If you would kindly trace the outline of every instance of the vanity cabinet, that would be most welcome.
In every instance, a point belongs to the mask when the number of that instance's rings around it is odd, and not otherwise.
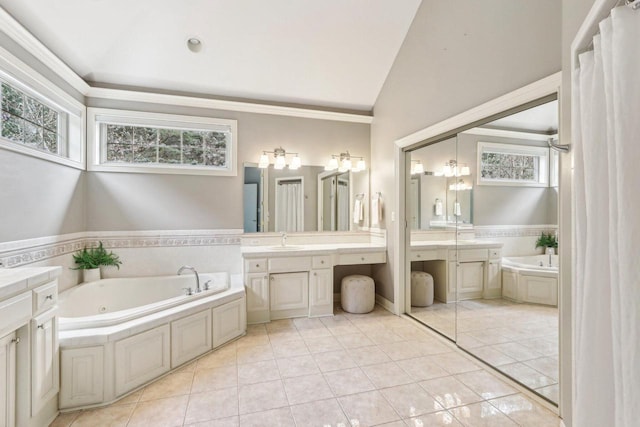
[[[32,361],[31,371],[32,379],[31,408],[32,415],[36,415],[48,401],[58,393],[59,389],[59,367],[58,344],[58,337],[56,309],[54,308],[33,319],[31,323]]]
[[[487,269],[486,284],[483,295],[484,298],[500,298],[502,294],[502,286],[501,263],[499,260],[490,260],[487,265]]]
[[[307,272],[298,272],[294,273],[282,273],[270,274],[269,292],[270,296],[270,318],[273,320],[287,318],[307,316],[309,309],[309,280]]]
[[[247,321],[250,323],[262,323],[270,321],[269,306],[269,285],[268,276],[266,271],[263,273],[250,273],[245,275],[245,283],[247,299]]]
[[[473,299],[482,297],[482,293],[484,284],[484,262],[461,262],[457,264],[457,271],[456,273],[457,279],[458,300]]]
[[[333,273],[332,269],[329,268],[325,269],[315,269],[310,271],[309,276],[309,317],[321,316],[325,316],[333,314]]]
[[[15,349],[16,341],[16,333],[13,332],[1,338],[0,339],[0,426],[5,427],[10,427],[15,425],[16,395],[16,353]]]

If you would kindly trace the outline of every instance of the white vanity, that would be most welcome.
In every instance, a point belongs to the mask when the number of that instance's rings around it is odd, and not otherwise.
[[[59,366],[57,319],[58,279],[62,267],[43,267],[38,268],[0,269],[0,426],[38,427],[49,424],[58,414]]]
[[[434,297],[441,302],[450,303],[459,300],[482,298],[500,298],[502,294],[501,271],[501,253],[502,243],[473,240],[439,240],[435,241],[411,241],[410,262],[423,262],[421,270],[430,273],[434,279]]]
[[[243,258],[244,278],[247,296],[247,323],[260,323],[283,318],[327,316],[333,314],[333,299],[334,294],[333,271],[334,266],[343,265],[373,264],[386,263],[386,245],[377,243],[337,243],[333,244],[314,244],[282,246],[243,246],[241,250]]]

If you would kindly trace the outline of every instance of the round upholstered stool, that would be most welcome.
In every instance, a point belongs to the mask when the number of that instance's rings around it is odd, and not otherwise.
[[[434,283],[432,275],[428,273],[420,271],[411,271],[411,306],[424,307],[429,306],[433,304],[434,294]]]
[[[370,312],[374,309],[375,301],[375,287],[373,279],[364,275],[350,275],[343,278],[341,284],[341,304],[344,311],[351,313],[366,313]]]

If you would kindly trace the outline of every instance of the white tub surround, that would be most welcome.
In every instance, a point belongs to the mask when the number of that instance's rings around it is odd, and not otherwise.
[[[59,371],[57,317],[58,284],[57,279],[61,272],[61,267],[0,269],[0,413],[4,418],[0,420],[2,425],[28,427],[38,427],[50,424],[58,413]]]
[[[412,241],[409,256],[413,268],[430,273],[434,280],[434,298],[442,302],[449,303],[459,300],[482,298],[500,298],[502,294],[502,286],[500,274],[501,266],[501,253],[502,243],[473,240],[448,240],[430,241]],[[407,283],[407,291],[410,295],[410,283]],[[415,265],[416,262],[423,265]]]
[[[333,267],[339,265],[377,264],[386,262],[386,245],[381,241],[372,242],[368,233],[342,233],[352,237],[359,235],[367,236],[366,240],[356,243],[345,241],[349,237],[339,238],[337,232],[333,243],[302,244],[303,238],[296,234],[287,239],[287,245],[281,246],[281,237],[269,236],[272,246],[243,246],[241,250],[244,261],[244,279],[247,292],[247,318],[249,323],[260,323],[283,318],[324,316],[333,315]],[[332,239],[330,237],[318,235],[319,239]]]
[[[557,306],[558,300],[558,255],[532,255],[534,256],[514,257],[507,257],[503,258],[502,270],[503,292],[504,297],[517,302],[542,304],[546,305]]]
[[[192,295],[185,295],[181,289],[186,284],[195,286],[194,275],[185,275],[166,278],[108,279],[73,288],[62,295],[63,315],[77,315],[77,317],[63,317],[64,330],[60,331],[61,374],[60,409],[67,410],[107,404],[140,387],[193,359],[246,333],[246,297],[241,275],[200,274],[201,286],[208,280],[213,280],[211,290]],[[94,305],[77,308],[77,301],[87,301],[93,291],[99,298]],[[107,308],[103,314],[92,314],[103,307]],[[141,288],[133,291],[137,281]],[[133,309],[129,303],[141,305]],[[158,292],[154,294],[154,282]],[[121,299],[129,302],[121,305]]]

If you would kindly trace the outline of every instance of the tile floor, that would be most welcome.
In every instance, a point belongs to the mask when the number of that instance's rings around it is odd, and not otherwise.
[[[285,320],[250,326],[246,336],[213,352],[109,406],[98,409],[62,414],[52,423],[52,427],[108,426],[199,427],[246,426],[344,426],[424,427],[429,426],[559,426],[559,420],[555,415],[504,382],[432,332],[410,320],[394,316],[377,306],[373,313],[353,316],[336,309],[336,315],[330,318]]]
[[[559,387],[558,383],[559,367],[558,308],[540,305],[515,303],[502,299],[487,300],[477,299],[462,301],[457,304],[434,304],[433,308],[412,308],[412,315],[450,337],[456,337],[458,345],[493,366],[554,402],[558,402]]]

